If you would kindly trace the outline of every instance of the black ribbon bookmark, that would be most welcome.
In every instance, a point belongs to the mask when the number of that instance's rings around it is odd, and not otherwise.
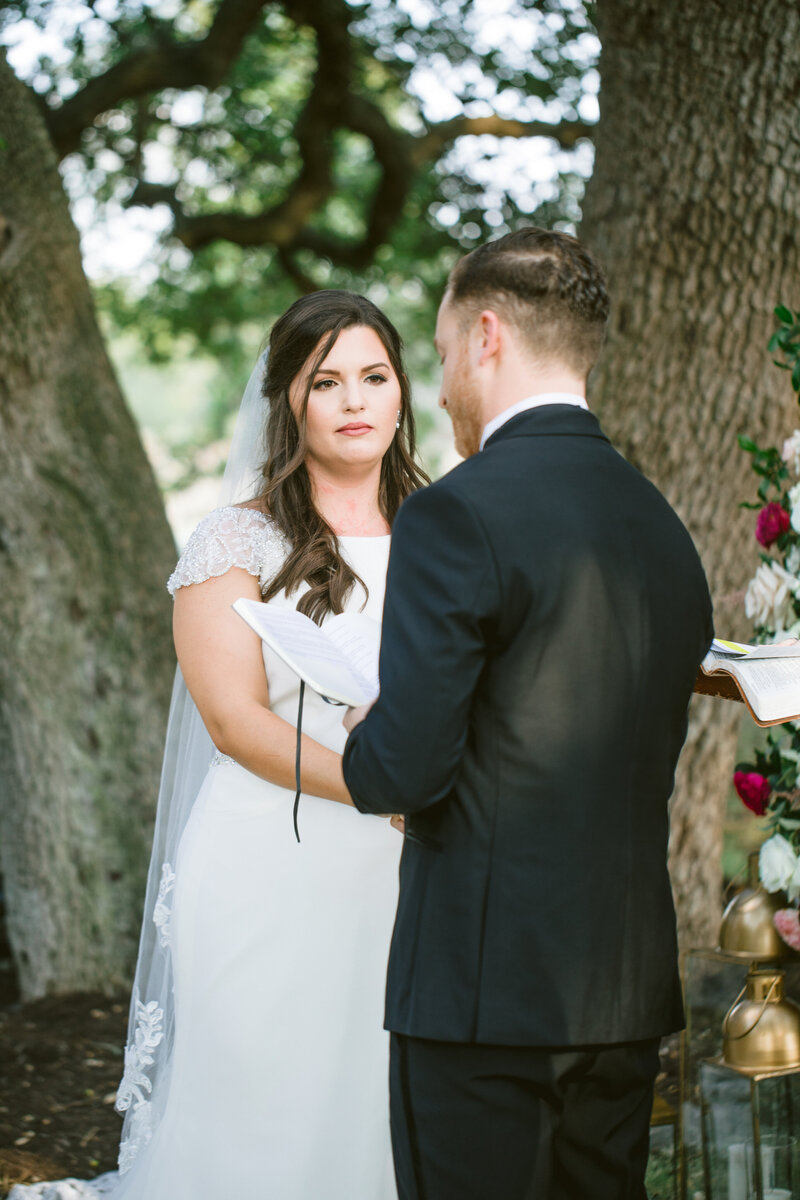
[[[300,685],[297,724],[296,763],[296,792],[293,811],[293,818],[294,830],[297,842],[300,843],[300,838],[298,824],[298,814],[301,791],[301,752],[302,722],[305,682],[301,677]]]
[[[296,793],[294,802],[293,819],[295,835],[299,844],[300,840],[298,825],[298,814],[301,791],[301,743],[302,723],[305,683],[301,676],[300,683],[297,724],[296,761]],[[326,696],[321,697],[328,704],[339,707],[347,707],[343,702],[330,699]]]

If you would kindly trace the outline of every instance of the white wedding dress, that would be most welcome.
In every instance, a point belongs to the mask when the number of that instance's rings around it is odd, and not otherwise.
[[[385,818],[362,815],[347,806],[304,795],[299,806],[299,845],[292,826],[293,793],[253,775],[231,759],[215,755],[186,825],[156,920],[172,954],[175,985],[175,1041],[166,1107],[147,1144],[128,1148],[129,1169],[121,1176],[105,1177],[97,1190],[74,1181],[15,1188],[9,1200],[112,1195],[115,1200],[396,1200],[389,1131],[388,1034],[382,1029],[385,974],[397,896],[397,878],[402,839]],[[267,518],[252,510],[227,507],[209,515],[193,534],[170,581],[172,591],[241,565],[265,583],[282,559],[280,539]],[[380,620],[389,547],[388,537],[339,539],[342,553],[368,587],[366,614]],[[344,747],[343,711],[306,689],[302,731],[336,751]],[[295,725],[299,690],[298,677],[264,647],[271,710]],[[360,586],[348,601],[347,610],[360,610],[365,597]],[[283,593],[269,603],[295,607]]]

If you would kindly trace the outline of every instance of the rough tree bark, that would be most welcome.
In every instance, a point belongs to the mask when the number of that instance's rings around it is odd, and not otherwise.
[[[135,946],[172,667],[169,599],[162,586],[174,560],[174,550],[157,487],[103,346],[51,144],[33,95],[0,59],[0,110],[4,115],[0,156],[0,567],[0,867],[5,882],[8,928],[24,998],[73,989],[111,988],[127,982]]]
[[[735,440],[740,431],[772,444],[800,425],[787,377],[773,368],[765,345],[775,325],[771,310],[779,301],[800,308],[800,121],[800,9],[777,0],[731,5],[722,0],[599,0],[596,16],[601,43],[601,119],[596,135],[596,166],[587,191],[581,233],[608,267],[614,306],[608,347],[593,383],[594,405],[619,448],[663,490],[691,529],[706,565],[721,631],[746,631],[740,604],[724,599],[744,587],[755,564],[752,516],[736,511],[739,501],[752,498],[753,478]],[[736,707],[706,698],[695,698],[689,738],[680,764],[672,814],[671,866],[684,942],[713,944],[719,919],[723,799],[733,766],[738,723]]]

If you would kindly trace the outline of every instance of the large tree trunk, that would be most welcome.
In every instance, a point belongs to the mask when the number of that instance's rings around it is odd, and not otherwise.
[[[79,988],[110,988],[127,982],[135,949],[172,666],[168,598],[163,585],[175,555],[158,490],[104,349],[54,156],[34,98],[0,58],[0,110],[4,115],[0,161],[0,704],[0,863],[5,884],[8,928],[24,997]]]
[[[741,500],[752,498],[754,479],[735,439],[740,431],[772,444],[800,425],[786,376],[773,367],[765,346],[775,323],[771,310],[780,301],[800,308],[800,89],[800,11],[777,0],[730,4],[720,0],[599,0],[596,17],[601,41],[601,117],[596,139],[596,167],[586,194],[581,234],[609,269],[613,308],[609,342],[593,382],[593,404],[618,447],[660,487],[687,523],[702,555],[715,599],[719,632],[746,631],[740,605],[723,598],[743,588],[754,568],[753,517],[736,509]],[[680,764],[672,814],[671,865],[684,941],[713,945],[720,915],[722,804],[734,763],[738,706],[696,697],[689,738]]]

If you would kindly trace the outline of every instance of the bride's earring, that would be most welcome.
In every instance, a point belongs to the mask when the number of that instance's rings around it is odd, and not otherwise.
[[[401,410],[398,410],[396,424],[396,428],[399,429],[401,424]]]

